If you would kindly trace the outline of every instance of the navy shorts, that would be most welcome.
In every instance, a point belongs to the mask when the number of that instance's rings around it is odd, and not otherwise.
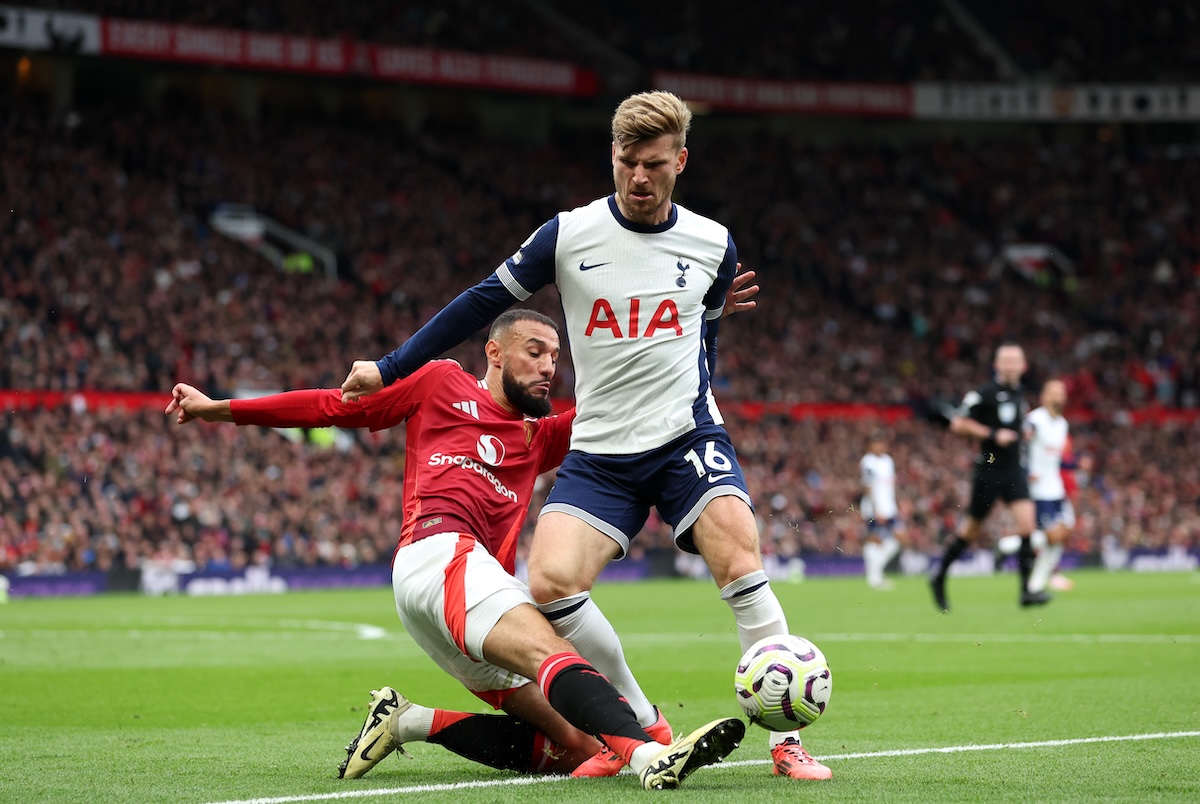
[[[902,523],[898,517],[893,517],[886,519],[878,519],[874,518],[868,519],[866,523],[867,531],[869,536],[881,539],[894,539],[897,533],[903,533],[904,529]]]
[[[631,541],[646,523],[652,505],[672,528],[676,544],[684,551],[697,553],[691,534],[691,528],[709,501],[721,496],[737,496],[752,507],[744,476],[727,433],[720,425],[710,424],[701,426],[654,450],[632,455],[600,455],[571,450],[563,461],[542,512],[556,511],[573,515],[603,532],[619,544],[622,558],[627,552]]]
[[[1074,524],[1068,523],[1067,512],[1064,505],[1064,500],[1035,500],[1037,527],[1043,531],[1048,530],[1059,524]]]

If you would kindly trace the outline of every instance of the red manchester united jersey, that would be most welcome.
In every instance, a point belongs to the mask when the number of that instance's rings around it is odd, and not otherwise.
[[[400,546],[438,532],[457,531],[473,534],[510,573],[514,571],[517,539],[526,515],[537,475],[558,466],[567,451],[574,412],[537,419],[503,409],[495,401],[485,384],[451,360],[438,360],[379,392],[352,403],[342,403],[340,389],[296,391],[250,400],[232,400],[230,409],[237,424],[285,427],[319,427],[370,428],[373,432],[405,423],[407,436],[404,493],[404,527],[399,539]]]

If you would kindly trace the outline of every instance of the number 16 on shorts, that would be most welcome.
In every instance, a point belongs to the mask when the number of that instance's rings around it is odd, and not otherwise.
[[[703,446],[703,458],[695,448],[688,450],[683,456],[694,468],[698,477],[703,478],[707,472],[707,479],[710,484],[714,484],[720,481],[734,476],[732,460],[719,449],[717,443],[713,441],[706,441]]]

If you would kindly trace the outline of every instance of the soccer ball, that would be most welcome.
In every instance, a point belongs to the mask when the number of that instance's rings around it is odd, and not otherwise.
[[[734,683],[738,703],[752,722],[769,730],[783,732],[805,728],[818,718],[826,709],[831,693],[831,672],[823,653],[809,640],[794,635],[771,636],[757,642],[746,651],[735,670]]]

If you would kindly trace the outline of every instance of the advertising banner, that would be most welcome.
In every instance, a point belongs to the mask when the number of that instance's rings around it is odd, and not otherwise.
[[[714,76],[660,71],[651,75],[651,83],[655,88],[673,92],[685,100],[718,109],[752,112],[773,112],[810,115],[906,118],[912,116],[912,88],[909,84],[820,82],[798,82]]]
[[[189,64],[334,77],[360,77],[382,81],[455,86],[526,93],[589,97],[597,94],[599,83],[596,73],[568,62],[417,47],[388,46],[355,40],[292,35],[32,9],[14,6],[0,6],[0,47]]]
[[[917,119],[946,120],[1055,122],[1159,122],[1200,120],[1200,85],[1137,85],[1107,84],[1063,86],[984,84],[923,83],[914,85],[912,116]]]

